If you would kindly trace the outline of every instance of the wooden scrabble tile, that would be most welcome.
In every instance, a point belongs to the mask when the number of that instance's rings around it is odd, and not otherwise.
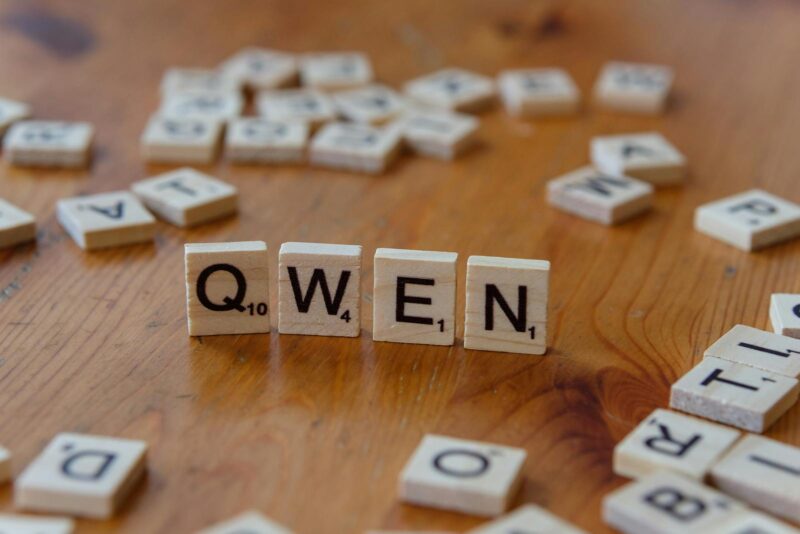
[[[237,209],[238,195],[236,188],[227,183],[187,167],[172,171],[134,183],[131,188],[134,193],[148,208],[161,218],[179,227],[188,227],[207,222],[236,213]]]
[[[703,480],[713,464],[739,437],[741,433],[733,429],[667,410],[657,409],[645,419],[615,447],[613,459],[614,473],[621,476],[638,479],[660,470],[671,470],[694,479]]]
[[[358,245],[339,245],[289,242],[282,244],[279,254],[279,274],[278,278],[279,302],[278,331],[283,334],[293,334],[356,337],[360,335],[360,284],[362,247]]]
[[[572,115],[578,111],[580,104],[580,92],[569,74],[562,69],[554,68],[539,68],[537,69],[528,69],[508,70],[501,73],[498,78],[498,86],[501,98],[508,113],[517,117],[534,117]]]
[[[0,198],[0,248],[4,248],[31,241],[36,240],[36,225],[34,217],[29,213]]]
[[[704,353],[704,357],[714,357],[754,367],[774,373],[800,379],[800,341],[784,336],[743,325],[736,325],[707,349]]]
[[[249,117],[235,120],[230,123],[227,128],[225,152],[228,159],[236,163],[276,163],[299,162],[305,160],[305,149],[308,140],[309,128],[307,124],[300,122],[272,121],[268,119],[256,117]]]
[[[11,478],[11,453],[6,449],[0,446],[0,484],[1,484],[7,481]]]
[[[522,470],[527,454],[523,449],[429,434],[424,437],[401,473],[399,481],[399,492],[401,500],[409,503],[485,516],[494,516],[504,513],[522,483]]]
[[[599,171],[589,165],[549,181],[547,185],[548,203],[568,213],[607,225],[619,224],[651,209],[654,197],[652,185],[633,178],[606,174]]]
[[[770,318],[773,329],[776,334],[793,338],[800,339],[800,294],[772,294],[770,304]]]
[[[152,241],[155,234],[156,220],[132,193],[125,191],[118,191],[81,197],[62,199],[57,202],[57,217],[60,224],[80,247],[85,250],[92,250]]]
[[[0,533],[5,534],[72,534],[74,527],[74,522],[68,518],[61,518],[51,517],[47,518],[30,516],[5,514],[0,514]]]
[[[523,534],[527,533],[536,534],[585,534],[585,532],[539,506],[530,504],[521,506],[509,514],[467,532],[467,534]]]
[[[696,230],[746,251],[751,251],[794,238],[800,235],[800,207],[796,204],[761,190],[755,189],[700,206],[695,211],[694,225]]]
[[[404,101],[398,93],[391,88],[380,84],[372,84],[366,86],[338,92],[332,96],[340,115],[351,121],[376,125],[385,123],[398,117],[406,107]]]
[[[469,256],[467,264],[464,348],[528,354],[545,354],[547,347],[546,341],[547,309],[550,265],[549,261],[479,256]]]
[[[290,530],[269,519],[262,514],[256,511],[248,511],[233,518],[200,531],[196,534],[291,534]]]
[[[304,86],[325,90],[334,90],[351,88],[367,84],[373,80],[373,71],[368,57],[364,54],[356,52],[308,53],[301,58],[301,81]]]
[[[153,116],[148,123],[141,139],[141,148],[144,159],[150,162],[188,164],[208,164],[213,163],[216,157],[223,127],[220,121],[209,119],[174,119],[158,116]]]
[[[31,114],[31,109],[27,104],[9,99],[4,98],[0,98],[0,136],[2,136],[9,126],[15,122],[29,118]]]
[[[160,89],[162,95],[190,91],[203,91],[236,92],[241,90],[242,85],[240,80],[234,77],[224,75],[224,73],[216,70],[193,68],[171,68],[164,72]]]
[[[374,255],[373,330],[373,340],[436,345],[454,345],[455,335],[456,265],[457,253],[378,248]]]
[[[644,133],[602,136],[593,138],[590,145],[590,152],[592,163],[598,170],[609,174],[630,176],[650,183],[656,186],[669,186],[684,182],[686,174],[686,158],[668,141],[660,133],[650,132]]]
[[[257,111],[259,115],[271,121],[280,122],[302,122],[308,124],[312,130],[336,118],[337,114],[334,102],[329,96],[317,90],[309,89],[291,89],[289,90],[263,91],[258,94],[256,102]]]
[[[406,112],[400,122],[404,141],[417,154],[445,160],[451,160],[471,148],[476,144],[479,121],[474,117],[465,114],[428,109],[415,108]]]
[[[675,383],[671,389],[670,407],[679,410],[750,431],[761,433],[774,423],[777,419],[798,400],[798,381],[792,378],[767,372],[749,366],[711,357],[707,357]]]
[[[696,481],[668,471],[657,472],[637,481],[632,482],[609,494],[603,499],[603,518],[608,525],[626,534],[700,534],[745,510],[744,505]]]
[[[594,99],[595,103],[605,108],[620,111],[647,114],[657,114],[664,111],[674,76],[672,69],[665,66],[635,63],[609,62],[603,68],[594,87]]]
[[[142,441],[68,433],[57,434],[44,450],[25,470],[15,482],[14,494],[15,506],[28,510],[105,519],[110,518],[134,488],[145,472],[147,444]]]
[[[375,174],[383,172],[395,160],[401,149],[401,129],[394,125],[378,127],[363,124],[335,122],[326,125],[312,138],[309,153],[309,160],[312,165],[322,167]]]
[[[235,80],[252,91],[281,88],[293,85],[297,82],[298,70],[297,61],[293,55],[269,49],[254,47],[246,47],[238,52],[223,63],[219,69],[223,76]]]
[[[164,96],[158,114],[163,117],[175,119],[207,119],[221,121],[228,121],[241,116],[244,105],[244,100],[239,92],[205,91],[195,90],[170,93]]]
[[[735,514],[718,524],[704,530],[704,534],[800,534],[800,530],[762,513],[747,510]]]
[[[262,241],[207,243],[190,243],[185,245],[185,262],[188,328],[190,336],[266,333],[270,332],[269,309],[269,289],[267,245]]]
[[[490,78],[467,70],[455,68],[447,68],[419,78],[412,80],[405,84],[404,91],[409,97],[421,104],[457,111],[481,111],[495,102],[495,90],[494,81]]]
[[[90,124],[82,122],[68,122],[29,120],[15,122],[4,135],[4,155],[10,164],[20,166],[76,168],[88,166],[93,135],[93,128]]]
[[[795,522],[800,522],[800,448],[755,435],[748,435],[727,453],[712,469],[711,476],[715,485],[723,491],[750,504]]]

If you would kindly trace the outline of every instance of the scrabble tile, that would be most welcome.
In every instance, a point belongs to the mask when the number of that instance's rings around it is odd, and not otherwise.
[[[279,254],[279,275],[278,279],[279,301],[279,316],[278,329],[281,334],[293,334],[356,337],[360,335],[360,287],[362,247],[358,245],[339,245],[289,242],[282,244]]]
[[[10,452],[6,449],[0,446],[0,484],[7,482],[11,477],[11,456]]]
[[[468,531],[469,534],[586,534],[584,531],[572,525],[539,506],[529,504],[521,506],[512,512],[506,515],[472,530]]]
[[[337,114],[334,102],[330,97],[320,91],[309,89],[292,89],[294,90],[263,91],[258,94],[256,102],[257,111],[259,115],[271,121],[282,122],[304,122],[313,130],[325,123],[334,120]]]
[[[798,400],[798,380],[764,371],[749,366],[711,357],[707,357],[675,383],[671,389],[670,407],[679,410],[750,431],[761,433],[774,423],[777,419]]]
[[[471,148],[476,144],[479,121],[474,117],[459,113],[417,108],[406,112],[400,121],[404,142],[417,154],[445,160],[452,160]]]
[[[373,80],[372,68],[368,57],[362,53],[354,52],[334,52],[332,53],[317,53],[304,55],[301,60],[301,81],[304,86],[325,90],[347,89],[367,84]]]
[[[455,335],[456,265],[457,253],[378,248],[374,257],[373,326],[373,340],[436,345],[454,345]]]
[[[715,485],[723,491],[752,505],[795,522],[800,522],[800,448],[759,436],[748,435],[727,453],[712,469],[711,476]]]
[[[479,256],[469,256],[467,264],[464,348],[539,355],[546,353],[547,308],[550,265],[549,261]]]
[[[774,373],[800,379],[800,341],[784,336],[743,325],[736,325],[707,349],[704,353],[704,357],[714,357],[747,365]]]
[[[686,158],[668,141],[658,132],[602,136],[593,138],[590,144],[590,152],[592,163],[599,171],[614,175],[625,175],[645,181],[657,186],[670,186],[684,182],[686,174]]]
[[[619,224],[651,209],[654,197],[652,185],[627,176],[614,176],[598,171],[589,165],[547,182],[548,203],[570,214],[607,225]]]
[[[705,530],[703,534],[800,534],[800,530],[792,527],[765,514],[748,510],[737,513],[726,520]]]
[[[457,111],[481,111],[495,102],[495,89],[493,80],[485,76],[465,70],[456,68],[447,68],[410,81],[404,85],[404,92],[411,98],[421,104]]]
[[[351,121],[376,125],[385,123],[398,117],[405,109],[405,102],[398,93],[391,88],[381,84],[372,84],[366,86],[338,92],[332,96],[340,115]]]
[[[238,193],[234,186],[190,168],[182,168],[136,182],[130,188],[144,204],[149,209],[161,218],[179,227],[189,227],[221,218],[236,213],[237,209]]]
[[[164,72],[160,89],[162,95],[190,91],[209,91],[236,92],[241,90],[241,81],[233,77],[226,76],[217,70],[193,68],[171,68]]]
[[[93,250],[152,241],[155,234],[155,219],[133,194],[126,191],[118,191],[81,197],[62,199],[57,202],[57,217],[60,224],[80,247],[85,250]]]
[[[401,500],[408,503],[484,516],[494,516],[504,513],[522,483],[522,470],[527,454],[525,450],[511,447],[428,434],[423,439],[400,474],[399,491]]]
[[[216,120],[208,119],[173,119],[154,115],[149,121],[141,139],[141,148],[144,159],[149,162],[187,164],[208,164],[213,163],[216,157],[223,127],[222,123]]]
[[[603,501],[603,519],[610,526],[626,534],[700,534],[745,510],[744,505],[696,481],[668,471],[660,471],[624,486],[607,495]]]
[[[110,518],[132,491],[145,472],[147,444],[142,441],[68,433],[57,435],[37,458],[33,460],[15,482],[14,495],[15,506],[27,510],[65,514],[102,519]]]
[[[277,163],[300,162],[305,159],[305,149],[308,140],[309,128],[305,123],[299,122],[273,121],[264,118],[254,117],[236,119],[230,123],[227,128],[225,152],[228,159],[236,163]]]
[[[189,336],[266,333],[270,332],[269,309],[269,286],[267,245],[262,241],[207,243],[190,243],[185,245],[185,263]]]
[[[0,248],[4,248],[31,241],[36,240],[36,226],[34,217],[29,213],[0,198]]]
[[[772,294],[770,304],[770,318],[773,329],[776,334],[793,338],[800,339],[800,294]]]
[[[3,154],[10,164],[20,166],[76,168],[85,167],[89,164],[91,146],[94,133],[92,125],[82,122],[69,122],[26,120],[13,123],[4,137]]]
[[[613,461],[614,473],[621,476],[638,479],[660,470],[671,470],[694,479],[703,480],[715,461],[740,437],[741,433],[733,429],[667,410],[657,409],[645,419],[615,447]]]
[[[508,113],[517,117],[534,117],[572,115],[578,111],[580,104],[580,92],[569,74],[565,70],[554,68],[539,68],[537,69],[528,69],[508,70],[501,73],[498,78],[498,86],[501,98]]]
[[[594,102],[604,108],[618,111],[648,114],[657,114],[664,111],[674,76],[672,69],[665,66],[635,63],[609,62],[603,68],[594,87]]]
[[[68,518],[58,518],[52,517],[46,518],[30,516],[4,514],[0,514],[0,533],[5,534],[72,534],[74,527],[74,522]]]
[[[695,210],[694,226],[697,231],[718,239],[745,251],[752,251],[797,237],[800,233],[800,207],[796,204],[761,190],[755,189],[700,206]]]
[[[196,534],[291,534],[290,530],[269,519],[257,511],[250,511],[241,514],[231,519],[215,525],[206,529],[201,530]]]
[[[324,126],[311,140],[309,154],[310,163],[315,166],[374,174],[383,172],[395,160],[401,149],[401,130],[393,125],[382,127],[376,127],[362,124],[335,122]]]
[[[9,99],[4,98],[0,98],[0,136],[2,136],[9,126],[15,122],[29,118],[31,114],[31,109],[27,104]]]
[[[175,119],[206,119],[222,121],[228,121],[241,116],[244,104],[241,94],[237,92],[203,91],[194,90],[167,94],[163,99],[158,114],[163,117]]]
[[[293,55],[269,49],[253,47],[246,47],[238,52],[223,63],[219,69],[224,77],[234,79],[244,86],[254,91],[287,87],[295,84],[298,76],[298,67],[296,59]]]

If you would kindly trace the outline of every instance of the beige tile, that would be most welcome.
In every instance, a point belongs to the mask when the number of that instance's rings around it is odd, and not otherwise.
[[[298,64],[294,55],[274,50],[255,47],[246,47],[235,54],[220,65],[219,71],[224,77],[235,80],[241,85],[245,86],[254,91],[287,87],[296,84],[298,76]]]
[[[65,514],[102,519],[110,518],[132,491],[145,472],[147,444],[142,441],[67,433],[56,435],[45,449],[25,470],[15,482],[14,495],[15,506],[27,510]]]
[[[314,166],[374,174],[382,173],[396,159],[401,147],[401,129],[396,126],[375,127],[370,125],[340,122],[335,122],[326,125],[312,138],[309,151],[309,161]]]
[[[593,137],[590,144],[590,154],[593,165],[600,171],[614,175],[625,175],[645,181],[657,186],[668,186],[684,183],[687,171],[686,157],[658,132],[641,133]]]
[[[11,125],[4,137],[3,154],[10,164],[20,166],[78,168],[87,166],[89,162],[94,129],[88,122],[68,122],[33,120],[22,120]]]
[[[800,534],[799,530],[787,524],[777,520],[765,514],[749,510],[740,512],[725,520],[705,530],[703,534]]]
[[[72,534],[74,527],[74,522],[68,518],[60,518],[52,517],[46,518],[22,515],[0,514],[0,533],[5,534]]]
[[[586,534],[584,531],[572,525],[543,508],[530,504],[519,507],[509,514],[471,530],[466,534]]]
[[[714,357],[743,364],[774,373],[800,379],[800,341],[784,336],[743,325],[736,325],[719,339],[704,352],[704,357]]]
[[[522,470],[527,454],[523,449],[429,434],[423,439],[400,474],[399,485],[399,495],[403,502],[485,516],[496,516],[506,511],[522,482]]]
[[[270,332],[269,308],[269,286],[267,245],[262,240],[249,242],[191,243],[185,245],[185,263],[188,327],[190,336],[266,333]]]
[[[233,518],[217,524],[197,532],[197,534],[291,534],[290,530],[268,518],[259,512],[255,511],[248,511]]]
[[[772,294],[770,304],[770,318],[773,330],[777,334],[797,339],[800,339],[800,294]]]
[[[556,68],[536,68],[511,70],[501,72],[498,78],[498,88],[506,110],[510,114],[517,117],[537,117],[573,115],[579,111],[581,97],[580,92],[571,77],[565,70]]]
[[[383,124],[398,117],[405,109],[404,99],[390,87],[379,84],[371,84],[363,87],[337,92],[332,97],[340,115],[348,120],[356,122],[376,125]]]
[[[262,91],[257,95],[256,104],[257,110],[259,115],[271,121],[282,122],[302,122],[308,124],[312,130],[317,128],[323,124],[336,119],[337,113],[334,102],[331,97],[320,91],[312,89],[288,89],[286,90]]]
[[[31,109],[29,105],[24,103],[13,100],[0,97],[0,137],[7,130],[10,125],[18,121],[29,118],[31,114]]]
[[[249,117],[235,120],[228,125],[226,136],[225,154],[228,160],[237,163],[250,163],[254,164],[300,162],[305,159],[305,151],[308,140],[309,128],[307,124],[300,122],[274,121],[258,117]]]
[[[453,345],[455,338],[456,265],[457,253],[378,248],[374,255],[373,328],[373,340],[436,345]]]
[[[220,71],[209,69],[174,67],[166,70],[163,76],[160,89],[162,96],[170,94],[191,91],[211,91],[232,92],[241,91],[241,83],[238,79],[226,76]]]
[[[209,119],[172,119],[153,115],[149,121],[141,138],[141,149],[143,158],[149,162],[181,164],[212,164],[216,158],[223,128],[221,121]]]
[[[346,89],[360,86],[370,83],[373,79],[372,67],[369,59],[365,54],[357,52],[327,52],[306,54],[301,57],[300,68],[300,74],[302,85],[323,90],[333,90]]]
[[[414,152],[420,155],[446,160],[451,160],[473,147],[476,143],[479,120],[469,115],[433,109],[423,109],[418,107],[405,112],[400,122],[404,141]]]
[[[594,100],[597,105],[604,108],[618,111],[647,114],[656,114],[664,112],[674,76],[673,70],[665,66],[639,63],[609,62],[602,68],[594,88]]]
[[[0,248],[10,247],[19,244],[35,240],[36,238],[36,225],[34,217],[29,213],[0,198]]]
[[[244,105],[243,96],[238,92],[229,92],[201,90],[170,93],[164,96],[161,105],[157,114],[163,117],[175,119],[205,119],[221,121],[229,121],[241,116]]]
[[[456,68],[446,68],[410,81],[405,84],[404,91],[410,98],[421,104],[445,109],[453,111],[480,111],[494,104],[496,94],[494,82],[491,78],[467,70]]]
[[[0,446],[0,484],[7,482],[11,477],[11,453],[6,449]]]

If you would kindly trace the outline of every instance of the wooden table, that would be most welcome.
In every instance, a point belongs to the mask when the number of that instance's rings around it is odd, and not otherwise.
[[[530,455],[518,503],[535,502],[593,532],[607,532],[600,515],[601,497],[624,482],[611,471],[613,445],[654,408],[666,406],[670,384],[700,359],[703,349],[737,322],[767,329],[770,292],[800,292],[800,241],[748,255],[693,231],[692,215],[698,204],[756,186],[799,202],[800,130],[799,10],[791,2],[705,1],[545,2],[515,1],[192,1],[166,0],[51,2],[6,0],[0,7],[0,94],[31,102],[37,117],[88,120],[98,128],[94,163],[87,173],[1,169],[0,194],[38,215],[39,243],[0,253],[0,443],[13,450],[16,475],[55,433],[68,430],[143,439],[150,443],[149,475],[117,519],[108,522],[80,521],[78,532],[186,533],[249,508],[257,508],[300,533],[357,533],[375,527],[463,531],[482,522],[479,518],[399,504],[395,490],[398,473],[424,433],[430,432],[525,447]],[[672,64],[678,72],[673,101],[666,116],[646,118],[587,110],[576,118],[535,122],[513,120],[499,109],[483,115],[482,146],[454,164],[407,156],[383,176],[370,177],[303,167],[232,167],[225,163],[206,169],[241,189],[239,217],[186,232],[160,223],[155,244],[84,254],[54,220],[54,203],[61,197],[127,188],[132,181],[167,169],[143,164],[137,142],[147,117],[157,107],[161,73],[169,66],[211,66],[249,43],[296,51],[350,49],[367,51],[381,80],[394,85],[439,67],[456,65],[491,74],[512,66],[566,66],[587,96],[600,66],[611,58]],[[539,357],[464,350],[459,341],[453,348],[371,342],[372,253],[378,246],[458,251],[460,284],[467,256],[476,254],[546,259],[552,261],[548,356]],[[356,243],[365,246],[363,334],[357,339],[267,335],[188,338],[186,328],[182,246],[185,242],[263,239],[271,246],[272,303],[275,308],[277,249],[285,241]],[[687,154],[692,176],[686,187],[659,191],[653,213],[613,229],[582,221],[546,206],[545,181],[588,162],[588,140],[599,133],[660,130]],[[800,445],[800,407],[795,407],[766,434]],[[10,484],[0,489],[0,509],[12,510]],[[458,294],[459,317],[463,317],[463,283]]]

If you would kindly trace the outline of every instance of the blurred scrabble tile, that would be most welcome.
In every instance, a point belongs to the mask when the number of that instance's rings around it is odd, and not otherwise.
[[[599,171],[614,175],[625,175],[645,181],[657,186],[668,186],[683,183],[686,175],[686,159],[675,147],[660,134],[652,132],[646,133],[603,136],[592,138],[590,146],[590,152],[592,163]]]
[[[189,336],[270,333],[269,311],[269,289],[267,244],[262,241],[248,242],[192,243],[185,244],[185,266]]]
[[[765,514],[748,510],[734,514],[730,518],[708,528],[704,530],[704,534],[800,534],[800,530],[773,518]]]
[[[1,446],[0,447],[0,484],[7,482],[11,477],[11,455],[9,451]]]
[[[667,410],[657,409],[645,419],[615,447],[613,459],[614,473],[621,476],[638,479],[660,470],[669,470],[702,481],[714,463],[739,437],[741,433],[733,429]]]
[[[5,158],[15,166],[78,168],[88,166],[94,132],[93,127],[86,122],[69,122],[30,120],[26,120],[13,123],[4,137],[3,149]]]
[[[236,187],[190,168],[182,168],[147,179],[136,182],[130,188],[144,204],[149,209],[161,218],[179,227],[188,227],[218,219],[236,213],[238,196]]]
[[[522,482],[522,470],[527,454],[523,449],[429,434],[423,439],[400,474],[399,491],[401,500],[408,503],[484,516],[496,516],[506,511]]]
[[[0,514],[0,533],[5,534],[72,534],[74,527],[74,523],[72,519],[51,517],[47,518],[21,515]]]
[[[795,522],[800,522],[800,448],[755,435],[748,435],[727,453],[712,469],[711,476],[715,485],[723,491],[752,505]]]
[[[401,129],[394,125],[378,127],[363,124],[335,122],[324,126],[311,140],[309,154],[309,162],[315,166],[375,174],[383,172],[397,157],[401,148]]]
[[[411,98],[421,104],[457,111],[481,111],[495,102],[495,89],[493,80],[485,76],[465,70],[456,68],[447,68],[407,82],[404,87],[405,93]]]
[[[163,117],[175,119],[206,119],[222,121],[228,121],[241,116],[244,104],[243,96],[238,92],[208,91],[195,90],[171,93],[164,96],[158,114]]]
[[[786,336],[800,340],[800,294],[776,294],[771,294],[770,309],[770,318],[773,329],[776,334]]]
[[[141,149],[144,159],[149,162],[187,164],[209,164],[214,162],[217,154],[223,127],[222,123],[216,120],[191,118],[185,119],[175,119],[158,116],[152,116],[148,123],[141,139]]]
[[[711,357],[706,358],[671,386],[670,407],[679,410],[750,431],[760,433],[768,428],[798,400],[798,381],[792,378],[760,370],[749,366]]]
[[[704,352],[704,357],[714,357],[747,365],[774,373],[800,379],[800,341],[795,339],[743,325],[736,325],[719,339]]]
[[[796,204],[761,190],[755,189],[700,206],[695,211],[694,225],[696,230],[746,251],[751,251],[794,238],[800,235],[800,207]]]
[[[227,128],[225,152],[227,158],[231,161],[237,163],[277,163],[300,162],[305,159],[305,148],[308,142],[309,128],[305,123],[299,122],[273,121],[264,118],[254,117],[236,119],[230,123]]]
[[[86,196],[62,199],[57,202],[57,217],[60,224],[80,247],[85,250],[92,250],[153,241],[155,233],[156,220],[132,193],[125,191],[117,191]]]
[[[36,225],[34,217],[29,213],[0,198],[0,248],[4,248],[31,241],[36,240]]]
[[[551,513],[545,509],[535,505],[528,504],[519,507],[512,512],[495,520],[468,531],[467,534],[524,534],[529,533],[534,534],[585,534],[585,532]]]
[[[630,177],[611,175],[601,172],[590,166],[585,166],[548,182],[547,187],[548,203],[568,213],[593,221],[608,225],[621,223],[651,209],[654,197],[652,185]]]
[[[373,80],[373,71],[368,57],[364,54],[357,52],[306,53],[301,59],[300,72],[302,84],[308,87],[325,90],[347,89],[367,84]]]
[[[232,79],[253,91],[282,88],[293,85],[297,82],[298,72],[297,61],[293,55],[269,49],[254,47],[246,47],[235,54],[223,63],[218,70],[224,77]]]
[[[356,337],[360,335],[360,290],[362,247],[358,245],[344,245],[288,242],[282,244],[279,253],[279,274],[278,278],[279,304],[278,330],[282,334],[293,334]]]
[[[376,125],[385,123],[399,116],[405,108],[404,101],[398,93],[391,88],[381,84],[372,84],[366,86],[338,92],[332,96],[340,115],[351,121]]]
[[[546,341],[547,311],[550,262],[539,260],[477,256],[469,256],[467,264],[464,348],[526,354],[545,354],[547,347]]]
[[[37,458],[33,460],[15,482],[14,495],[15,506],[27,510],[64,514],[101,519],[110,518],[132,491],[145,472],[147,444],[142,441],[68,433],[57,435]]]
[[[455,338],[456,266],[458,254],[454,253],[381,248],[375,251],[373,275],[374,282],[373,301],[373,340],[380,341],[437,345],[453,345]]]
[[[31,114],[30,106],[24,103],[0,97],[0,136],[2,136],[9,126],[15,122],[29,118]]]
[[[262,514],[256,511],[248,511],[233,518],[200,531],[196,534],[293,534],[290,530],[269,519]]]
[[[509,70],[501,72],[498,78],[498,84],[499,92],[505,108],[509,114],[518,117],[535,117],[573,115],[578,111],[580,104],[580,92],[569,74],[565,70],[554,68],[540,68],[536,69],[527,69]]]
[[[263,91],[258,94],[256,104],[259,115],[271,121],[278,122],[302,122],[308,124],[312,130],[336,118],[337,114],[333,100],[328,96],[320,91],[309,89],[292,89],[288,90]]]
[[[237,92],[241,90],[241,81],[233,77],[229,77],[216,70],[195,68],[176,68],[166,69],[162,80],[160,90],[163,97],[174,93],[198,91]]]
[[[473,147],[476,143],[479,123],[478,119],[469,115],[439,110],[416,108],[405,113],[400,123],[405,143],[417,154],[445,160],[451,160]]]
[[[637,63],[609,62],[603,68],[594,87],[594,97],[595,103],[604,108],[618,111],[648,114],[656,114],[664,112],[674,76],[672,69],[665,66]]]

